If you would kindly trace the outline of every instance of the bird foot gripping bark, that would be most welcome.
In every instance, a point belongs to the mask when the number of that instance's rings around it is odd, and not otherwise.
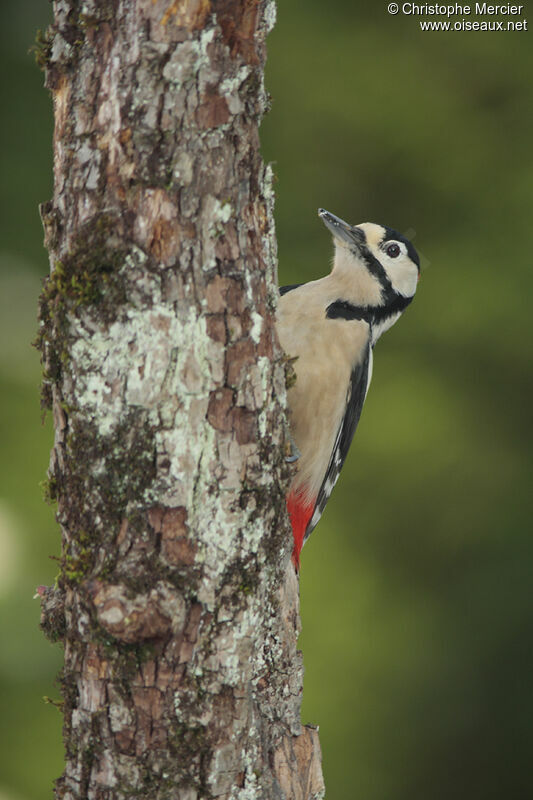
[[[289,433],[289,440],[287,444],[287,454],[284,460],[288,463],[293,463],[297,461],[301,457],[301,453],[291,435]]]

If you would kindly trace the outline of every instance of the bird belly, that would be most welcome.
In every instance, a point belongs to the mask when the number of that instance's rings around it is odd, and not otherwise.
[[[364,354],[369,332],[366,323],[331,320],[325,320],[319,332],[308,331],[305,345],[288,354],[298,356],[294,364],[297,380],[288,395],[292,436],[301,454],[297,464],[297,471],[291,489],[303,493],[308,500],[315,499],[324,478],[334,446],[337,433],[346,409],[347,395],[353,368]]]

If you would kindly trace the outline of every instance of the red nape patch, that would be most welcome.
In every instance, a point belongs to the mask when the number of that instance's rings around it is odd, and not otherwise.
[[[293,531],[294,546],[292,556],[293,563],[297,571],[299,571],[300,563],[300,555],[303,545],[304,536],[315,506],[315,501],[309,501],[305,499],[302,493],[291,492],[287,499],[287,507]]]

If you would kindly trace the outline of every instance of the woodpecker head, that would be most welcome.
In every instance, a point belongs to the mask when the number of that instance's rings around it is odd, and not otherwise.
[[[352,283],[358,304],[369,306],[384,306],[399,302],[403,298],[408,302],[414,297],[420,272],[420,263],[418,255],[412,243],[402,235],[393,229],[378,224],[368,223],[352,226],[324,209],[319,209],[318,214],[333,236],[335,247],[333,274],[338,274],[348,286]]]

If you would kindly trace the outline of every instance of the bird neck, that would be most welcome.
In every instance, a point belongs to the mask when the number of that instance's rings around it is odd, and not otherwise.
[[[369,271],[365,263],[358,259],[344,247],[337,246],[332,272],[325,278],[328,289],[339,297],[355,305],[368,306],[377,306],[383,302],[383,284],[379,276]]]

